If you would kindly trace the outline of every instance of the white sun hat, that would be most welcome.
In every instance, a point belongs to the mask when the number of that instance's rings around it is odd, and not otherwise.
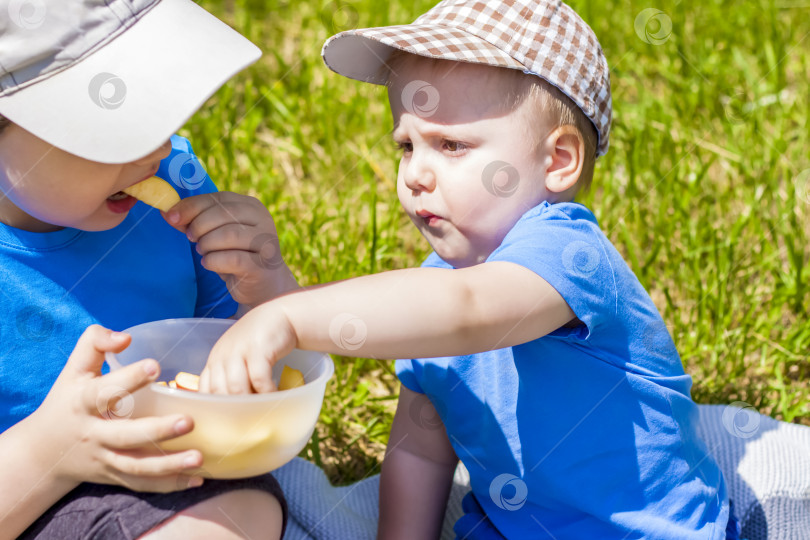
[[[142,157],[159,148],[226,80],[261,56],[259,48],[221,21],[190,0],[0,0],[0,115],[56,147],[86,159],[106,163],[126,163]]]

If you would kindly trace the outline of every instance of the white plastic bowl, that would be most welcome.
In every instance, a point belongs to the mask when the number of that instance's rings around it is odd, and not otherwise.
[[[194,429],[186,435],[159,443],[160,447],[168,451],[196,449],[202,453],[204,461],[201,469],[188,472],[211,478],[240,478],[266,473],[287,463],[303,449],[312,434],[321,409],[326,383],[335,371],[331,357],[322,353],[296,350],[274,365],[273,376],[277,384],[284,365],[300,370],[305,377],[305,386],[266,394],[234,395],[214,395],[169,388],[153,383],[135,392],[127,405],[127,398],[120,400],[116,410],[116,416],[138,417],[186,413],[194,419]],[[130,346],[119,354],[106,353],[106,362],[115,370],[145,358],[153,358],[161,364],[160,381],[170,381],[181,371],[197,374],[201,373],[213,344],[235,321],[218,319],[169,319],[142,324],[125,330],[133,337]]]

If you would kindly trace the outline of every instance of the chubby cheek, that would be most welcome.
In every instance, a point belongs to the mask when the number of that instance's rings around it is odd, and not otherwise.
[[[412,200],[413,196],[412,192],[405,184],[400,174],[398,174],[397,183],[397,194],[400,204],[407,214],[412,218],[414,217],[413,210],[413,202]]]
[[[491,227],[496,224],[492,214],[498,202],[497,197],[486,191],[482,185],[476,180],[443,185],[443,200],[455,225],[460,229],[467,231],[491,231]]]
[[[90,187],[79,182],[57,184],[42,183],[35,186],[27,185],[24,181],[17,183],[9,193],[9,199],[18,207],[29,215],[41,221],[59,226],[73,227],[79,225],[84,220],[98,212],[101,206],[105,204],[106,194],[95,190],[86,189]]]
[[[484,189],[471,189],[465,193],[458,193],[454,199],[450,199],[451,213],[455,218],[456,228],[471,242],[484,251],[488,251],[497,247],[508,232],[525,212],[530,209],[529,201],[518,196],[518,193],[507,195],[500,194],[495,195]]]
[[[409,191],[404,184],[402,178],[402,174],[398,173],[396,186],[397,194],[400,203],[404,208],[406,205],[407,198]]]

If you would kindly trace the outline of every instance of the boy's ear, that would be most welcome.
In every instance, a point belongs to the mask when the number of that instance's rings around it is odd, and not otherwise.
[[[545,142],[547,153],[550,163],[545,172],[545,185],[549,192],[556,193],[562,193],[574,187],[579,179],[584,165],[584,141],[581,135],[573,125],[564,125],[553,130],[547,137]]]

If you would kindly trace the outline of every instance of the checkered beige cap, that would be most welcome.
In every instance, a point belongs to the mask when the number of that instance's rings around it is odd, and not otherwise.
[[[539,76],[558,88],[575,102],[593,123],[598,134],[597,157],[607,152],[612,111],[609,72],[606,59],[594,32],[569,6],[558,0],[506,0],[502,1],[444,0],[408,25],[349,30],[331,37],[323,45],[322,56],[330,69],[347,77],[376,84],[386,84],[387,74],[381,68],[395,48],[421,56],[476,63],[521,70]]]

